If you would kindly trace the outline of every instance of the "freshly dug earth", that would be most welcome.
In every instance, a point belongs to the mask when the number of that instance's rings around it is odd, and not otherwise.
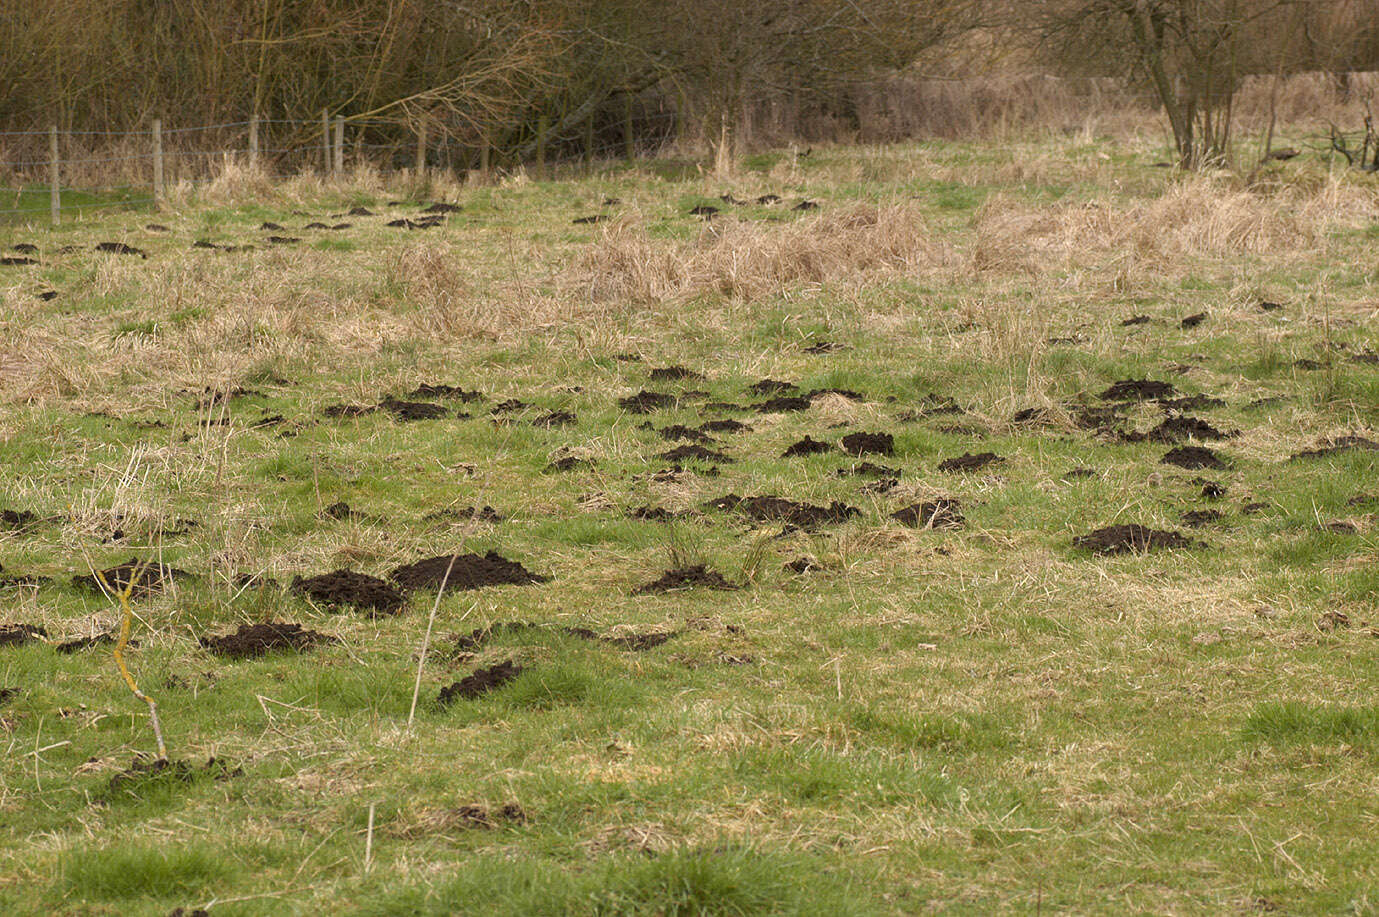
[[[250,625],[242,625],[233,633],[220,636],[202,636],[199,640],[200,645],[211,652],[233,658],[245,658],[262,656],[275,649],[306,650],[317,644],[334,642],[334,638],[292,623],[261,623]]]
[[[1153,442],[1172,443],[1181,442],[1190,438],[1213,441],[1226,439],[1228,435],[1205,421],[1191,416],[1185,415],[1166,419],[1147,434],[1146,438]]]
[[[960,501],[949,498],[940,498],[934,501],[913,504],[891,514],[893,518],[907,526],[922,528],[959,528],[965,524],[965,518],[962,513]]]
[[[413,421],[444,418],[450,413],[444,406],[423,402],[411,402],[388,398],[380,403],[380,407],[388,411],[401,421]]]
[[[295,577],[290,587],[291,591],[328,606],[350,606],[360,610],[372,612],[372,616],[383,614],[393,615],[401,612],[406,601],[403,595],[387,582],[378,578],[346,569],[339,570],[309,578]]]
[[[633,589],[633,595],[639,595],[670,592],[696,587],[700,587],[723,590],[729,590],[737,588],[718,573],[701,564],[685,568],[668,570],[658,579]]]
[[[1169,383],[1152,380],[1120,380],[1100,394],[1101,400],[1112,401],[1137,401],[1170,398],[1177,394],[1176,389]]]
[[[708,509],[735,510],[757,521],[780,521],[803,528],[812,528],[820,525],[840,523],[860,514],[858,510],[839,501],[834,501],[827,507],[798,502],[771,495],[740,497],[732,493],[705,504]]]
[[[958,457],[945,460],[938,465],[938,470],[945,472],[954,473],[975,471],[992,464],[1004,463],[1005,459],[991,452],[985,452],[976,454],[966,453]]]
[[[684,444],[660,454],[659,458],[669,462],[678,463],[686,461],[697,461],[709,463],[733,463],[732,457],[697,444]]]
[[[1221,458],[1209,449],[1202,447],[1188,446],[1175,448],[1166,453],[1161,460],[1161,464],[1169,464],[1191,470],[1208,468],[1213,469],[1225,469],[1229,467]]]
[[[843,450],[852,455],[876,454],[888,456],[894,454],[894,437],[888,433],[871,433],[859,432],[844,436],[841,441]]]
[[[0,625],[0,647],[10,647],[22,645],[32,640],[47,637],[47,632],[43,627],[25,624]]]
[[[136,557],[100,572],[108,588],[118,592],[135,582],[130,595],[147,595],[161,590],[168,581],[192,579],[191,574],[164,564],[149,562],[140,567],[141,563]],[[75,586],[99,592],[105,592],[96,575],[74,576],[72,582]]]
[[[524,670],[510,659],[487,668],[477,670],[469,676],[441,690],[438,701],[442,706],[447,705],[457,699],[474,699],[513,680]]]
[[[645,414],[673,406],[675,402],[674,396],[667,394],[643,390],[637,394],[619,400],[618,405],[630,413],[639,414]]]
[[[519,563],[505,558],[491,550],[484,555],[472,554],[445,555],[428,558],[396,568],[389,573],[389,578],[404,590],[440,588],[444,581],[446,591],[465,591],[495,585],[522,585],[545,583],[550,578],[530,572]]]
[[[1176,532],[1155,530],[1138,524],[1110,526],[1095,530],[1086,535],[1073,538],[1074,547],[1085,548],[1099,554],[1107,555],[1146,551],[1163,548],[1194,548],[1202,545]]]
[[[831,452],[835,449],[830,443],[813,440],[807,435],[802,439],[794,443],[785,450],[781,457],[787,458],[823,454]]]

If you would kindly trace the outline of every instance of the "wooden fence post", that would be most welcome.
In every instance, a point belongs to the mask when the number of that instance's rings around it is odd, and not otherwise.
[[[337,115],[335,121],[334,167],[333,172],[337,177],[344,172],[344,117]]]
[[[323,174],[329,173],[331,165],[331,149],[329,115],[327,110],[323,109],[321,113],[322,139],[322,166]]]
[[[256,170],[258,166],[259,150],[259,121],[257,112],[251,116],[249,127],[249,166],[251,170]]]
[[[418,177],[424,177],[426,170],[427,136],[427,127],[424,121],[418,126],[417,133],[416,162],[416,172]]]
[[[60,195],[59,182],[60,178],[59,141],[57,125],[52,125],[49,133],[50,171],[50,214],[52,226],[57,226],[60,222]]]
[[[162,205],[164,197],[164,168],[161,119],[154,119],[152,123],[153,152],[153,190],[155,205]]]

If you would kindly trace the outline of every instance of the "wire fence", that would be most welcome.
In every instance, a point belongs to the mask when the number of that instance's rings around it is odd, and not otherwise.
[[[339,176],[363,164],[383,173],[448,171],[480,182],[520,167],[539,180],[573,177],[611,160],[631,160],[663,148],[680,127],[675,111],[640,111],[615,120],[587,118],[576,124],[550,125],[546,120],[503,144],[457,144],[444,132],[429,142],[425,128],[412,133],[397,122],[327,114],[315,119],[253,119],[192,126],[165,126],[157,119],[146,129],[65,131],[57,129],[0,131],[0,220],[49,219],[55,226],[67,215],[103,209],[150,207],[167,203],[169,189],[205,186],[236,170],[256,170],[275,176],[310,173]]]

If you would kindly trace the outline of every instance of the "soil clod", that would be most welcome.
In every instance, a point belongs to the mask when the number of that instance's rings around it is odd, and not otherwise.
[[[738,588],[729,582],[719,573],[710,569],[705,565],[700,564],[689,567],[669,570],[656,580],[633,589],[633,595],[656,594],[698,587],[722,590],[730,590]]]
[[[668,394],[643,390],[636,394],[619,400],[618,405],[630,413],[639,414],[645,414],[673,406],[676,400],[673,396]]]
[[[159,591],[170,581],[191,579],[192,574],[158,562],[142,562],[136,557],[100,572],[99,578],[95,574],[73,577],[72,582],[74,586],[104,593],[108,589],[117,592],[121,591],[133,582],[132,596],[147,595]],[[104,589],[99,579],[104,578]]]
[[[826,507],[793,501],[771,495],[740,497],[735,494],[729,494],[705,504],[705,508],[739,512],[756,521],[769,522],[782,522],[802,528],[815,528],[821,525],[841,523],[854,516],[860,515],[858,510],[839,501],[834,501]]]
[[[909,527],[942,529],[962,527],[965,523],[965,518],[961,510],[961,502],[950,498],[938,498],[937,500],[913,504],[892,513],[891,517]]]
[[[485,555],[471,554],[444,555],[428,558],[396,568],[389,573],[389,578],[404,590],[440,588],[444,581],[446,591],[463,591],[495,585],[527,585],[547,582],[550,578],[529,571],[518,562],[509,560],[490,550]]]
[[[201,646],[211,652],[233,658],[248,658],[266,655],[270,650],[289,649],[300,652],[322,643],[334,642],[335,638],[303,627],[294,623],[260,623],[251,625],[241,625],[235,632],[221,636],[204,636],[198,639]]]
[[[444,406],[423,402],[413,402],[397,400],[390,397],[385,399],[380,403],[380,407],[389,412],[397,419],[401,421],[416,421],[442,418],[448,415],[448,410]]]
[[[835,448],[832,444],[811,439],[807,434],[803,439],[794,443],[785,450],[781,457],[785,458],[825,454],[833,452]]]
[[[405,604],[405,597],[386,581],[369,575],[345,569],[339,569],[332,572],[308,578],[294,577],[290,587],[291,591],[327,606],[347,606],[370,612],[371,616],[400,614]]]
[[[732,457],[697,444],[684,444],[660,454],[659,458],[669,462],[678,463],[685,461],[694,461],[725,464],[734,462]]]
[[[444,707],[457,699],[475,699],[514,680],[524,669],[511,660],[507,660],[489,667],[481,669],[447,687],[442,689],[437,702]]]
[[[1108,387],[1099,397],[1106,401],[1140,401],[1174,397],[1176,390],[1170,383],[1154,380],[1121,380]]]
[[[43,627],[25,624],[15,624],[11,625],[0,625],[0,647],[8,647],[19,646],[36,639],[47,638],[47,632]]]
[[[993,464],[1005,463],[1006,459],[990,452],[977,453],[979,454],[964,453],[963,455],[942,461],[938,466],[938,470],[951,473],[976,471]]]
[[[1098,554],[1111,555],[1135,552],[1141,553],[1157,549],[1199,548],[1201,544],[1176,532],[1155,530],[1138,524],[1123,524],[1104,527],[1073,539],[1073,546],[1088,549]]]
[[[1211,450],[1204,447],[1186,446],[1172,449],[1162,457],[1161,464],[1169,464],[1191,470],[1208,468],[1213,469],[1226,469],[1230,466]]]
[[[843,450],[851,455],[875,454],[889,456],[894,454],[894,437],[888,433],[873,433],[859,432],[846,435],[842,438],[841,443]]]

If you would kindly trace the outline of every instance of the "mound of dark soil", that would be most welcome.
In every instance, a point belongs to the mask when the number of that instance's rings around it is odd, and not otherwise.
[[[811,402],[809,398],[796,396],[780,396],[752,406],[752,409],[760,413],[787,413],[804,411],[810,408]]]
[[[780,395],[798,391],[798,387],[792,383],[768,378],[764,378],[749,386],[747,390],[752,394],[757,396]]]
[[[1168,399],[1160,399],[1160,405],[1165,408],[1181,411],[1188,411],[1203,410],[1224,407],[1226,402],[1222,399],[1198,393],[1190,396]]]
[[[47,632],[43,627],[25,624],[15,624],[11,625],[0,625],[0,647],[10,647],[22,645],[32,640],[47,637]]]
[[[643,390],[636,394],[619,400],[618,405],[630,413],[639,414],[645,414],[673,406],[676,400],[674,396],[668,394]]]
[[[26,254],[36,254],[39,252],[39,248],[35,245],[30,243],[17,243],[11,247],[13,251],[15,251]]]
[[[283,226],[274,222],[266,221],[260,224],[259,230],[274,232],[285,230]]]
[[[799,212],[810,211],[819,209],[820,205],[814,201],[805,199],[800,201],[790,209]]]
[[[660,454],[659,458],[669,462],[678,463],[685,461],[696,461],[708,463],[730,463],[734,461],[731,457],[696,444],[684,444]]]
[[[902,473],[899,469],[892,468],[865,461],[850,468],[840,469],[836,472],[839,477],[854,476],[864,476],[878,478],[899,478]]]
[[[757,198],[755,202],[759,205],[768,205],[780,202],[781,198],[777,194],[768,193]]]
[[[325,407],[322,411],[323,416],[330,418],[349,418],[363,416],[375,412],[379,408],[371,405],[356,405],[338,404]]]
[[[397,419],[401,421],[413,421],[437,419],[447,416],[449,412],[444,406],[422,402],[401,401],[390,397],[384,399],[379,406],[390,413]]]
[[[0,587],[39,586],[51,582],[50,578],[31,574],[22,574],[6,572],[4,567],[0,564]]]
[[[1173,465],[1191,470],[1207,468],[1214,469],[1225,469],[1230,466],[1211,450],[1204,447],[1186,446],[1172,449],[1162,457],[1161,463]]]
[[[1226,488],[1218,482],[1202,480],[1198,479],[1202,484],[1201,496],[1206,499],[1219,499],[1225,496],[1226,492]]]
[[[121,242],[100,242],[95,247],[96,252],[111,253],[125,255],[136,255],[142,258],[147,258],[147,254],[140,249]]]
[[[1379,451],[1379,443],[1360,436],[1348,435],[1323,442],[1315,449],[1302,451],[1293,455],[1290,460],[1309,458],[1324,457],[1352,450]]]
[[[522,585],[545,583],[550,578],[530,572],[519,563],[505,558],[492,550],[483,555],[473,554],[443,555],[424,559],[414,563],[397,567],[389,573],[389,578],[404,590],[439,588],[444,580],[446,591],[463,591],[495,585]]]
[[[1155,530],[1138,524],[1123,524],[1110,526],[1095,530],[1086,535],[1076,536],[1072,542],[1074,547],[1089,549],[1095,553],[1107,555],[1146,551],[1164,548],[1172,549],[1201,547],[1201,544],[1175,532]]]
[[[433,214],[456,213],[461,212],[463,208],[459,205],[443,202],[435,202],[419,212],[426,214]]]
[[[662,645],[678,635],[674,632],[650,632],[639,634],[635,633],[629,634],[605,635],[599,637],[600,641],[619,648],[634,651],[646,651]]]
[[[724,419],[705,422],[698,429],[707,433],[728,433],[749,432],[753,429],[750,425],[731,419]]]
[[[574,413],[562,410],[550,412],[535,418],[531,421],[532,425],[545,428],[552,428],[571,425],[577,422],[577,418]]]
[[[48,291],[43,291],[37,294],[37,298],[43,301],[51,301],[57,298],[58,294],[57,291],[47,290]]]
[[[339,501],[328,506],[321,511],[320,516],[341,521],[361,521],[367,519],[367,515],[352,509],[345,501]]]
[[[422,398],[449,398],[458,400],[464,403],[470,403],[482,401],[485,397],[480,391],[467,391],[460,387],[443,384],[432,384],[422,383],[406,397],[415,399]]]
[[[637,595],[661,593],[698,587],[723,590],[731,590],[737,588],[718,573],[701,564],[685,568],[668,570],[659,579],[635,588],[632,594]]]
[[[1123,320],[1122,319],[1121,326],[1126,327],[1149,323],[1152,319],[1147,315],[1136,315]]]
[[[524,669],[510,659],[487,668],[477,670],[469,676],[441,690],[438,699],[440,705],[445,706],[457,699],[475,699],[514,680]]]
[[[894,437],[888,433],[873,433],[859,432],[846,435],[842,438],[841,443],[843,450],[852,455],[876,454],[889,456],[894,454]]]
[[[321,222],[315,221],[308,223],[304,226],[304,230],[328,230],[329,226]]]
[[[19,695],[20,691],[18,688],[0,688],[0,705],[4,705]]]
[[[1194,417],[1184,415],[1166,419],[1146,435],[1147,439],[1154,442],[1171,443],[1181,442],[1190,438],[1212,441],[1218,441],[1228,438],[1229,434],[1220,431],[1204,420]]]
[[[976,471],[993,464],[1004,463],[1006,459],[990,452],[985,452],[976,454],[965,453],[961,456],[945,460],[939,463],[938,470],[951,473]]]
[[[1222,512],[1216,510],[1206,509],[1204,510],[1194,510],[1183,513],[1181,518],[1185,524],[1195,527],[1201,527],[1221,522],[1225,518]]]
[[[334,642],[334,638],[292,623],[262,623],[251,625],[241,625],[235,632],[221,636],[204,636],[198,639],[201,646],[211,652],[233,658],[246,658],[266,655],[270,650],[285,649],[303,651],[321,643]]]
[[[568,455],[556,459],[549,463],[543,470],[547,472],[567,472],[582,468],[594,468],[594,463],[589,459]]]
[[[0,256],[0,266],[20,266],[35,265],[39,263],[35,259],[24,256]]]
[[[1062,476],[1066,479],[1083,479],[1097,476],[1098,472],[1094,469],[1082,467],[1078,467],[1069,470]]]
[[[400,614],[405,604],[405,597],[386,581],[369,575],[345,569],[340,569],[332,572],[308,578],[294,577],[289,590],[326,606],[348,606],[371,612],[371,616]]]
[[[627,513],[628,518],[644,521],[663,522],[671,522],[683,515],[660,507],[652,507],[648,505],[632,508]]]
[[[1180,321],[1180,326],[1185,329],[1189,329],[1194,328],[1201,324],[1207,317],[1207,312],[1202,312],[1185,317]]]
[[[934,501],[918,503],[905,507],[891,514],[892,518],[907,526],[919,528],[959,528],[965,524],[965,518],[961,510],[961,502],[950,498],[939,498]]]
[[[1120,380],[1101,393],[1100,398],[1107,401],[1138,401],[1168,398],[1176,396],[1176,389],[1169,383],[1151,380]]]
[[[841,523],[854,516],[860,515],[858,510],[839,501],[834,501],[827,507],[798,502],[771,495],[740,497],[733,493],[704,504],[707,509],[735,510],[757,521],[779,521],[802,528],[813,528],[821,525]]]
[[[517,398],[510,398],[498,403],[490,411],[491,415],[496,415],[520,412],[534,406]]]
[[[832,444],[811,439],[807,434],[803,439],[789,446],[782,455],[783,458],[816,455],[833,452],[835,448]]]
[[[702,381],[705,377],[701,374],[679,365],[673,365],[668,367],[654,368],[650,371],[650,382],[666,382],[684,380]]]
[[[40,521],[39,517],[32,511],[4,509],[0,511],[0,528],[17,531],[31,527]]]
[[[660,429],[657,431],[661,438],[668,441],[682,440],[697,443],[710,444],[715,441],[699,429],[691,428],[681,424],[675,424]]]
[[[594,224],[605,221],[609,217],[605,214],[596,214],[587,216],[577,217],[570,222],[575,225],[585,225]]]
[[[698,205],[690,209],[689,213],[692,215],[708,217],[712,217],[720,212],[720,208],[709,205]]]
[[[800,557],[783,565],[783,569],[798,574],[804,574],[816,570],[823,569],[812,559],[804,557]]]
[[[373,216],[376,214],[363,206],[356,206],[347,211],[346,215],[354,217],[369,216]]]
[[[846,349],[847,345],[836,342],[826,341],[819,341],[803,348],[803,352],[812,355],[822,355],[837,352]]]
[[[134,582],[131,596],[146,595],[160,590],[170,581],[191,579],[192,575],[186,572],[158,562],[147,562],[139,570],[141,562],[136,557],[100,572],[107,586],[118,593]],[[100,592],[104,592],[96,575],[73,576],[72,581],[74,586]],[[134,573],[139,568],[137,580]]]
[[[282,245],[295,244],[302,240],[298,237],[291,237],[271,235],[267,237],[266,241],[271,244]]]
[[[812,402],[822,397],[831,395],[841,397],[851,401],[862,402],[866,400],[866,396],[861,393],[854,390],[839,388],[825,388],[821,389],[813,389],[804,396]]]

